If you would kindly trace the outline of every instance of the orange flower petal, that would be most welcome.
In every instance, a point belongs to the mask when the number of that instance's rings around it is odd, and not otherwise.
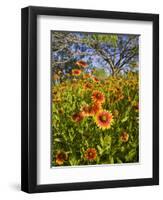
[[[129,134],[125,132],[123,132],[120,136],[120,140],[123,142],[127,142],[129,138]]]
[[[72,71],[72,75],[77,76],[79,76],[81,74],[81,70],[77,69],[73,69]]]
[[[85,158],[91,161],[96,159],[97,156],[97,152],[95,148],[88,148],[85,153]]]
[[[66,152],[62,151],[58,151],[56,155],[56,160],[55,161],[58,165],[62,165],[64,162],[65,160],[66,162],[67,156]]]
[[[98,112],[95,117],[95,121],[98,127],[104,130],[104,129],[108,129],[110,128],[113,121],[113,117],[111,113],[107,111],[103,110],[103,111]]]
[[[80,60],[81,61],[77,61],[76,64],[77,65],[81,67],[85,68],[89,65],[84,61]]]
[[[92,98],[93,102],[104,103],[105,101],[105,97],[103,93],[99,91],[94,91],[92,94]]]
[[[84,117],[84,113],[82,112],[78,112],[80,113],[76,113],[72,115],[72,119],[74,122],[78,122],[82,121]]]

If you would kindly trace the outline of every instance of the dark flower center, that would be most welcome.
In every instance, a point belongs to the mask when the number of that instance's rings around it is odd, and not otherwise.
[[[102,115],[100,118],[100,119],[102,122],[106,122],[107,120],[107,116],[106,115]]]
[[[91,152],[89,152],[89,156],[92,157],[93,155],[93,153]]]
[[[66,158],[66,154],[65,153],[61,153],[57,156],[59,160],[65,160]]]
[[[95,97],[100,98],[101,96],[101,94],[99,93],[95,95],[97,96]]]

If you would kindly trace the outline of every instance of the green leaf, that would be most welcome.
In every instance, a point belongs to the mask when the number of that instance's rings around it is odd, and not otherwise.
[[[98,150],[100,155],[102,155],[103,151],[101,147],[98,145],[97,144],[97,148]]]
[[[77,161],[76,157],[70,157],[69,161],[70,163],[70,165],[78,165],[78,159]]]
[[[61,139],[59,138],[55,138],[54,141],[57,142],[61,142]]]
[[[104,141],[102,135],[100,138],[100,142],[101,146],[104,146]]]
[[[136,151],[137,150],[133,149],[130,151],[129,152],[125,157],[126,161],[128,162],[133,160],[136,155]]]
[[[117,156],[116,161],[117,159],[117,163],[123,163]]]
[[[111,140],[112,140],[111,136],[106,135],[106,137],[105,135],[103,142],[104,140],[104,145],[111,145]]]
[[[114,160],[112,156],[109,156],[109,162],[110,164],[114,164]]]
[[[123,123],[127,121],[128,120],[128,116],[126,116],[120,121]]]

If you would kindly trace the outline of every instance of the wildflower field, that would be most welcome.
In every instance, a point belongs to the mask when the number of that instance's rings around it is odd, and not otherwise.
[[[137,70],[128,70],[123,73],[112,74],[105,71],[105,66],[100,68],[93,65],[90,58],[88,62],[85,57],[75,57],[68,65],[62,64],[63,68],[56,70],[54,61],[53,63],[51,93],[52,98],[51,103],[52,132],[51,135],[51,166],[65,166],[88,165],[106,164],[125,163],[134,163],[139,161],[139,74]],[[101,44],[101,39],[97,41]],[[68,71],[64,71],[67,66]]]

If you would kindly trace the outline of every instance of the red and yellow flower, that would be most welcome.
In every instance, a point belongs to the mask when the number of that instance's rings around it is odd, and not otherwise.
[[[99,82],[99,79],[95,77],[92,77],[93,81],[97,83]]]
[[[120,139],[122,142],[127,142],[129,139],[129,134],[125,132],[123,132],[122,134],[121,132]]]
[[[93,102],[100,103],[104,103],[105,101],[105,97],[103,93],[99,91],[93,91],[92,96],[92,98]]]
[[[91,78],[91,74],[87,73],[83,75],[83,78],[86,79]]]
[[[61,165],[66,161],[68,156],[67,156],[66,152],[62,151],[58,151],[56,155],[56,157],[55,161],[57,165]]]
[[[84,115],[85,116],[94,116],[95,115],[102,110],[101,104],[96,102],[97,103],[95,103],[91,105],[87,105],[87,104],[82,107],[81,111]]]
[[[113,122],[113,117],[111,113],[107,111],[103,110],[99,112],[95,115],[95,121],[97,126],[102,129],[104,130],[105,129],[109,129],[111,126]]]
[[[85,61],[79,60],[81,61],[77,61],[76,64],[77,65],[80,67],[86,68],[88,65]]]
[[[101,104],[97,102],[95,102],[90,108],[90,113],[93,117],[95,115],[102,110]]]
[[[84,118],[84,113],[82,112],[78,112],[80,113],[76,113],[72,115],[72,119],[73,121],[78,123],[79,122],[83,120]]]
[[[93,87],[91,83],[88,82],[84,84],[83,87],[85,89],[92,89]]]
[[[87,160],[91,161],[95,160],[97,156],[97,152],[95,148],[88,148],[86,151],[84,156]]]
[[[81,112],[85,115],[83,116],[91,116],[91,112],[92,110],[91,106],[90,106],[86,104],[86,105],[83,106],[81,110],[83,111]]]
[[[81,74],[81,70],[77,69],[73,69],[72,71],[72,75],[77,76],[79,76]]]

